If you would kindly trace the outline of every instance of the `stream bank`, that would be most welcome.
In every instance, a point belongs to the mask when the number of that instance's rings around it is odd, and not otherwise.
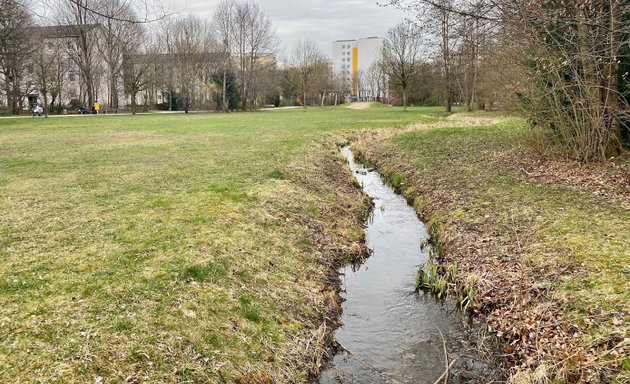
[[[358,153],[372,164],[402,193],[410,200],[441,246],[440,267],[446,271],[455,268],[458,275],[447,282],[451,297],[465,294],[468,288],[474,287],[474,303],[468,307],[470,313],[487,321],[491,338],[502,341],[502,357],[511,367],[512,383],[578,382],[601,383],[630,382],[630,322],[630,290],[627,265],[630,258],[630,211],[627,191],[630,159],[615,159],[606,164],[586,166],[557,159],[542,159],[523,144],[528,130],[520,119],[506,119],[498,124],[404,132],[400,133],[361,135],[352,146]]]
[[[320,383],[325,384],[353,382],[358,383],[433,383],[446,371],[445,351],[446,347],[451,368],[451,383],[486,383],[500,377],[500,371],[480,355],[469,339],[479,330],[471,326],[453,302],[437,300],[430,294],[416,292],[414,282],[418,268],[428,260],[428,253],[420,249],[429,236],[425,225],[419,221],[413,208],[382,181],[380,175],[354,162],[352,153],[348,147],[343,147],[342,152],[349,162],[350,168],[365,192],[374,201],[374,210],[366,225],[366,243],[372,255],[360,265],[347,265],[341,271],[343,304],[342,327],[337,330],[335,337],[340,351],[334,358],[332,366],[321,375]]]

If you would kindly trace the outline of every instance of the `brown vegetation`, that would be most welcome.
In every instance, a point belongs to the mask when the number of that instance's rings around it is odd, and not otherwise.
[[[576,163],[559,161],[547,162],[524,156],[526,149],[514,150],[513,141],[523,133],[520,129],[507,129],[505,123],[497,128],[442,129],[393,135],[373,135],[357,143],[356,148],[413,201],[420,215],[425,218],[438,244],[440,268],[450,279],[449,292],[458,300],[470,295],[469,310],[487,320],[490,330],[504,342],[503,355],[512,363],[513,382],[614,382],[628,378],[622,366],[629,363],[630,347],[627,319],[630,315],[628,304],[627,263],[628,219],[628,163],[623,161],[580,168]]]

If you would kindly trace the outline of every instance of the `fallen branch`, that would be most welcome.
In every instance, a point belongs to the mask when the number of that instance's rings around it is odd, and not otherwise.
[[[451,369],[453,363],[449,364],[449,360],[448,355],[446,341],[443,333],[439,327],[436,327],[439,332],[442,339],[445,360],[445,364],[446,368],[444,373],[436,382],[436,384],[438,384],[443,378],[444,380],[444,384],[448,384],[448,380],[450,375],[450,367]]]
[[[434,384],[439,384],[444,380],[448,381],[448,377],[450,374],[450,369],[452,368],[456,361],[456,359],[454,359],[448,366],[446,371],[436,380]],[[445,378],[446,376],[446,380]]]

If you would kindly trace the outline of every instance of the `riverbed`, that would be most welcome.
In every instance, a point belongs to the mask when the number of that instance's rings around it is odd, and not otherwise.
[[[414,284],[417,271],[428,259],[428,253],[420,245],[429,238],[426,226],[419,220],[414,210],[405,200],[385,184],[378,173],[355,163],[349,146],[341,149],[355,177],[374,204],[373,212],[366,224],[366,243],[372,254],[362,265],[348,265],[340,271],[343,302],[342,326],[334,334],[341,350],[334,358],[329,368],[322,375],[319,383],[433,383],[446,371],[445,345],[448,351],[449,362],[456,361],[452,368],[452,383],[490,382],[500,376],[499,371],[481,357],[470,341],[473,330],[469,327],[467,319],[451,300],[438,300],[430,294],[416,291]]]

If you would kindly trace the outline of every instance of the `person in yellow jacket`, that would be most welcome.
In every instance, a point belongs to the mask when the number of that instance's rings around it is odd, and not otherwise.
[[[100,104],[96,99],[95,102],[93,104],[93,110],[95,114],[99,114],[100,108]]]

